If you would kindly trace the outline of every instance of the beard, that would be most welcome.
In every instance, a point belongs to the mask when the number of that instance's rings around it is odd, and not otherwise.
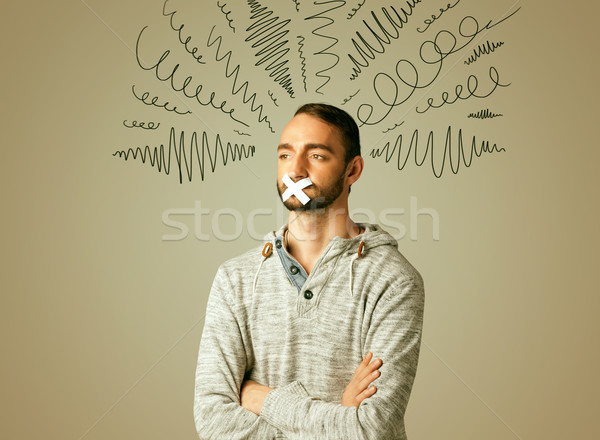
[[[283,201],[282,195],[287,188],[283,183],[276,182],[277,189],[281,200],[285,207],[290,211],[314,211],[323,209],[331,205],[340,195],[343,191],[344,187],[344,182],[345,172],[343,172],[330,187],[321,189],[312,184],[304,189],[310,191],[312,195],[307,194],[311,200],[305,205],[302,204],[294,194],[285,201]]]

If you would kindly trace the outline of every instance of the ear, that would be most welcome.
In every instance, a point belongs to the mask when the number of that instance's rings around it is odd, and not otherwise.
[[[362,173],[364,166],[364,159],[360,156],[356,156],[348,163],[346,171],[346,175],[348,180],[348,184],[350,185],[357,181]]]

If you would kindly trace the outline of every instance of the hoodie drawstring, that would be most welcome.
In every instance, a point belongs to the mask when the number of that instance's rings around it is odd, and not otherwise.
[[[353,255],[351,259],[349,272],[350,284],[350,291],[352,297],[353,295],[353,265],[355,261],[359,258],[363,257],[364,253],[365,242],[361,240],[357,253]]]
[[[253,292],[252,290],[253,295],[255,294],[256,286],[258,278],[259,273],[265,260],[271,255],[272,251],[272,244],[271,242],[267,242],[263,248],[261,261],[258,268],[253,281]]]

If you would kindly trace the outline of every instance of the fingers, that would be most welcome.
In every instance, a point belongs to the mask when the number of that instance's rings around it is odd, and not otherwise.
[[[372,353],[370,351],[356,369],[354,374],[353,379],[359,382],[362,381],[374,371],[378,369],[382,364],[382,359],[376,359],[369,363],[369,362],[372,357]]]
[[[355,399],[355,405],[358,407],[362,401],[373,395],[376,391],[376,387],[375,386],[371,386],[360,393]]]

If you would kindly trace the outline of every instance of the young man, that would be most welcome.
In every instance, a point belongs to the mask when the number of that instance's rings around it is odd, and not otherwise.
[[[289,222],[277,231],[267,234],[264,244],[222,264],[217,273],[209,296],[196,373],[194,413],[197,431],[201,439],[342,439],[346,440],[405,439],[404,416],[416,371],[420,346],[424,303],[423,281],[419,274],[398,251],[396,240],[375,224],[355,224],[348,215],[348,197],[351,185],[359,179],[364,165],[360,152],[358,126],[344,110],[324,104],[308,104],[301,107],[283,131],[277,151],[278,157],[277,189],[289,213]]]

